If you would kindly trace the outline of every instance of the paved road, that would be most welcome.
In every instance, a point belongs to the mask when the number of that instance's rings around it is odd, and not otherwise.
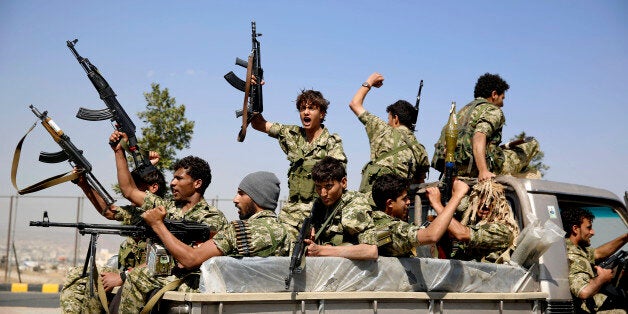
[[[59,293],[22,292],[24,293],[6,292],[0,292],[0,313],[7,314],[38,313],[46,314],[61,313],[61,309],[59,307]]]

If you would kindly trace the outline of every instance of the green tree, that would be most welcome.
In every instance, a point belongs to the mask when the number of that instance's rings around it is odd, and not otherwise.
[[[531,160],[529,165],[523,171],[532,171],[530,172],[539,171],[542,178],[551,167],[543,163],[544,153],[543,151],[539,150],[538,154]],[[517,140],[521,140],[527,137],[525,131],[523,131],[509,140],[511,142]]]
[[[156,83],[151,83],[151,92],[143,94],[147,102],[146,110],[138,113],[138,116],[145,125],[141,128],[142,136],[138,141],[139,147],[146,151],[156,151],[162,156],[157,166],[161,171],[169,170],[175,159],[176,153],[184,148],[188,148],[193,134],[194,122],[185,118],[185,104],[177,105],[175,98],[170,96],[168,88],[160,89],[160,85]]]

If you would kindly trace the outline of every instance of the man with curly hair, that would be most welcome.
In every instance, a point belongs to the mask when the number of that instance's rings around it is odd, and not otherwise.
[[[613,277],[612,270],[603,268],[599,266],[593,266],[608,257],[628,242],[628,233],[618,237],[595,249],[590,248],[591,243],[590,239],[595,233],[592,226],[594,216],[588,208],[574,207],[572,208],[561,208],[561,216],[563,228],[566,232],[565,239],[569,268],[569,281],[571,293],[574,298],[574,304],[577,311],[591,313],[626,313],[625,309],[627,305],[625,299],[615,297],[605,289]]]
[[[505,117],[502,110],[504,103],[505,93],[509,88],[509,84],[497,74],[486,73],[478,78],[474,91],[475,99],[460,110],[457,114],[459,128],[457,146],[455,154],[456,164],[459,176],[477,177],[480,182],[502,174],[516,174],[522,172],[532,159],[539,151],[539,143],[534,139],[514,147],[500,147],[502,136],[502,129],[505,124]],[[445,153],[445,126],[438,141],[435,145],[435,151],[432,161],[432,166],[439,171],[443,172]]]
[[[224,214],[212,205],[208,204],[203,195],[211,181],[211,170],[208,162],[196,156],[188,156],[179,160],[172,166],[173,178],[170,184],[172,198],[165,199],[147,191],[143,191],[138,188],[133,180],[129,171],[125,154],[119,141],[128,137],[123,132],[115,131],[110,137],[110,143],[119,143],[111,147],[114,151],[116,162],[118,181],[123,196],[140,208],[134,215],[141,215],[148,210],[163,206],[165,217],[171,220],[184,220],[202,223],[206,224],[217,231],[223,230],[228,223]],[[153,275],[152,271],[145,266],[136,267],[127,274],[128,279],[133,279],[133,283],[141,286],[143,290],[127,293],[125,287],[131,283],[126,279],[120,294],[120,310],[144,304],[150,291],[181,279],[180,291],[195,291],[198,287],[198,276],[194,270],[178,267],[174,267],[170,276]],[[172,289],[176,289],[177,285],[173,285]]]
[[[281,148],[285,153],[290,164],[288,172],[288,185],[289,189],[288,202],[280,209],[279,220],[294,227],[294,232],[297,232],[299,226],[305,217],[304,213],[307,209],[308,204],[315,199],[316,195],[313,181],[311,175],[312,168],[316,162],[327,156],[340,160],[346,167],[347,159],[343,149],[341,137],[337,134],[331,134],[323,123],[327,114],[329,103],[320,91],[312,90],[302,90],[295,101],[301,122],[301,126],[272,123],[265,120],[262,114],[256,114],[251,121],[253,128],[270,136],[277,139]]]

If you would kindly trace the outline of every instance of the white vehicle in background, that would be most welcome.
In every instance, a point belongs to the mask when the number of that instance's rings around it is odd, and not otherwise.
[[[180,313],[431,313],[466,313],[470,312],[495,313],[572,313],[574,309],[568,281],[568,268],[565,245],[562,239],[553,243],[530,269],[517,266],[500,265],[427,258],[395,258],[381,257],[376,261],[353,261],[340,258],[306,258],[307,264],[305,271],[295,276],[293,286],[288,290],[284,290],[284,279],[288,271],[289,257],[235,259],[228,257],[213,258],[202,264],[201,293],[166,292],[158,307],[159,312]],[[628,231],[628,216],[625,202],[609,191],[586,186],[533,179],[523,179],[500,175],[496,180],[506,186],[506,195],[522,230],[531,223],[528,217],[536,217],[541,224],[550,221],[562,229],[560,210],[575,207],[587,207],[596,216],[594,224],[596,233],[592,240],[592,246],[596,247]],[[421,212],[424,220],[428,207],[423,204]]]

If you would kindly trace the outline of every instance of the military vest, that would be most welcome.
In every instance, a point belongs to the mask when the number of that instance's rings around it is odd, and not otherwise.
[[[408,170],[405,175],[399,174],[395,166],[403,162],[398,157],[398,153],[409,148],[411,151],[413,156],[417,163],[420,163],[420,156],[417,156],[416,148],[420,145],[415,137],[410,139],[401,132],[392,132],[393,139],[396,147],[393,149],[382,154],[377,158],[368,162],[362,169],[362,179],[360,185],[359,191],[363,193],[371,192],[372,186],[377,178],[383,175],[391,173],[395,174],[410,180],[419,172],[429,170],[417,165],[413,165],[411,160],[409,163],[405,162]],[[388,157],[393,156],[393,162],[389,165],[382,165],[378,163]]]
[[[457,113],[458,127],[458,136],[455,154],[454,155],[459,174],[466,175],[477,176],[478,172],[474,160],[472,142],[476,127],[478,123],[477,119],[473,119],[473,111],[480,105],[489,103],[485,98],[477,98],[464,107]],[[501,128],[493,133],[496,135],[491,138],[487,138],[486,159],[488,167],[490,171],[500,171],[503,165],[504,159],[502,151],[498,144],[501,142]],[[445,142],[446,124],[442,130],[439,139],[435,144],[435,149],[431,164],[432,167],[441,172],[444,172],[446,140]]]

